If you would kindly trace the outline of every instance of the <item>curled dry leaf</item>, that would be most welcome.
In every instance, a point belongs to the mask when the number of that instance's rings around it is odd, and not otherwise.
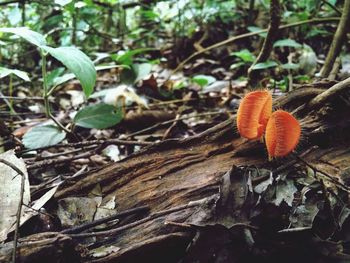
[[[19,201],[20,203],[21,181],[21,175],[8,165],[4,163],[0,162],[0,206],[1,215],[0,218],[0,242],[6,240],[8,233],[12,231],[16,222],[16,217]],[[30,201],[30,189],[28,175],[25,163],[22,159],[16,157],[14,150],[10,150],[0,155],[0,159],[2,159],[10,163],[14,166],[21,170],[24,176],[24,186],[23,205],[29,205]],[[22,208],[21,219],[22,219],[24,215],[24,211]]]

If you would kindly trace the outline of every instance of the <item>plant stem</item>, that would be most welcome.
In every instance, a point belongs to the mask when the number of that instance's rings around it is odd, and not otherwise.
[[[47,117],[49,117],[51,112],[50,111],[49,103],[48,98],[48,91],[47,78],[46,61],[46,55],[41,52],[42,64],[42,70],[43,86],[43,90],[44,94],[43,95],[45,107],[45,112]]]
[[[46,59],[46,55],[42,52],[41,51],[42,65],[42,71],[43,85],[43,89],[44,93],[43,95],[45,108],[45,112],[47,117],[53,120],[56,125],[63,130],[68,133],[71,133],[68,129],[63,126],[51,113],[49,102],[49,93],[47,81]]]
[[[13,77],[11,73],[9,76],[9,96],[12,97],[13,91]],[[13,100],[11,97],[9,101],[9,106],[11,114],[16,114],[15,110],[14,112],[13,104]]]

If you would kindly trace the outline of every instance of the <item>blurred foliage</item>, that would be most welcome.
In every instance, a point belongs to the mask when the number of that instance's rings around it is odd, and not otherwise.
[[[167,66],[174,67],[181,61],[195,52],[197,43],[199,48],[209,46],[230,37],[267,28],[269,20],[269,0],[244,1],[240,0],[175,0],[161,1],[143,0],[139,1],[125,0],[42,0],[26,2],[25,7],[22,2],[0,5],[0,24],[4,27],[25,27],[45,35],[49,46],[77,46],[91,57],[95,58],[95,65],[110,63],[124,67],[121,79],[131,85],[150,72],[150,65],[167,62]],[[254,67],[259,70],[292,70],[296,74],[308,75],[316,73],[316,61],[320,54],[325,56],[335,29],[335,23],[316,24],[307,24],[281,31],[281,37],[274,45],[273,53],[268,61]],[[266,32],[238,42],[229,50],[217,49],[205,54],[205,58],[221,60],[223,68],[233,71],[232,78],[238,78],[246,75],[246,71],[256,58],[261,47],[262,38],[266,37]],[[325,1],[311,0],[282,0],[282,24],[286,24],[316,18],[339,17],[343,1],[329,0]],[[13,42],[11,37],[0,33],[0,66],[27,71],[37,65],[40,58],[32,47],[20,42]],[[207,75],[213,69],[201,70],[188,73],[193,76],[200,74]],[[59,77],[65,73],[62,71],[54,71],[50,77]],[[289,54],[293,54],[293,62],[287,59]],[[49,71],[56,69],[49,65]],[[27,57],[25,61],[21,60],[23,56]],[[269,74],[275,77],[279,74]]]
[[[147,100],[138,96],[144,95],[149,99],[161,100],[180,99],[191,89],[197,91],[213,90],[220,81],[238,80],[242,82],[246,81],[247,71],[254,63],[260,52],[266,33],[269,22],[270,0],[170,0],[166,1],[144,0],[43,0],[21,1],[0,2],[0,75],[2,92],[11,97],[20,83],[33,88],[27,93],[42,96],[46,99],[47,112],[50,112],[49,99],[56,96],[63,85],[75,78],[79,80],[86,96],[81,107],[73,121],[77,126],[102,129],[113,126],[124,118],[124,110],[130,101],[141,107],[147,108]],[[322,65],[336,28],[336,22],[333,18],[333,22],[314,24],[307,22],[281,31],[267,60],[256,64],[251,68],[262,73],[261,86],[288,91],[295,84],[310,82]],[[281,0],[281,24],[285,25],[317,18],[330,18],[339,17],[343,2],[334,0]],[[176,67],[182,61],[193,54],[217,43],[250,32],[260,32],[254,35],[203,53],[194,60],[190,61],[191,65],[183,68],[184,74],[160,73]],[[117,87],[95,85],[96,71],[109,70]],[[109,89],[111,91],[105,95],[104,103],[89,105],[91,101],[86,100],[89,95],[95,96]],[[49,133],[56,139],[61,139],[60,130],[48,129]],[[11,112],[15,113],[13,101],[8,102]],[[343,76],[350,74],[348,70],[342,72]],[[46,86],[44,94],[39,87]],[[342,65],[347,68],[343,58]],[[51,55],[46,58],[46,51]],[[105,122],[101,116],[107,117]],[[45,67],[45,74],[41,73]]]

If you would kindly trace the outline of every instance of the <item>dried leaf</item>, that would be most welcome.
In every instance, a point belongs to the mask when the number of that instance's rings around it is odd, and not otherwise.
[[[20,203],[21,181],[21,176],[17,172],[7,165],[1,162],[0,163],[0,209],[1,213],[0,220],[0,242],[5,240],[7,238],[7,234],[12,231],[16,221],[16,217],[19,201]],[[10,150],[0,155],[0,158],[9,162],[22,171],[24,175],[24,186],[23,205],[29,205],[30,201],[30,189],[28,175],[25,163],[22,159],[16,157],[14,150]],[[22,221],[24,214],[24,209],[22,209],[21,218]]]

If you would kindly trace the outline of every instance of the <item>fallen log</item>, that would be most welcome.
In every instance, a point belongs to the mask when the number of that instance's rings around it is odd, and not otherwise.
[[[99,262],[201,262],[281,262],[293,262],[302,258],[316,262],[320,260],[349,259],[347,248],[338,242],[343,241],[350,226],[346,213],[349,190],[347,184],[349,177],[350,150],[349,85],[345,80],[326,90],[317,86],[300,88],[276,100],[274,106],[292,112],[301,123],[303,139],[295,154],[269,162],[264,144],[258,141],[248,141],[239,137],[236,131],[234,117],[202,133],[186,139],[172,139],[147,147],[123,160],[86,175],[81,175],[61,185],[55,196],[57,202],[69,197],[86,196],[98,183],[101,187],[104,200],[115,199],[118,212],[146,205],[149,209],[148,214],[133,216],[120,220],[119,225],[104,231],[88,231],[70,234],[57,233],[60,239],[45,245],[45,249],[67,244],[76,251],[64,249],[55,251],[57,262],[63,262],[69,253],[78,256],[80,261]],[[36,262],[30,259],[39,256],[42,250],[38,247],[27,253],[22,253],[21,247],[26,246],[25,238],[19,241],[18,262]],[[94,248],[112,248],[98,258],[90,253]],[[0,251],[0,261],[5,262],[9,249]],[[39,262],[53,262],[49,257]]]

